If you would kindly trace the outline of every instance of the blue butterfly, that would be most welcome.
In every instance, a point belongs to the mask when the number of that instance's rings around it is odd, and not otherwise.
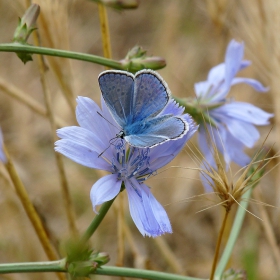
[[[188,123],[180,117],[169,114],[160,114],[166,106],[170,99],[170,90],[165,82],[158,73],[151,70],[141,70],[134,75],[126,71],[112,70],[101,72],[98,79],[103,98],[113,117],[122,130],[117,136],[126,140],[131,146],[143,148],[152,147],[170,140],[178,139],[185,135],[189,129]]]

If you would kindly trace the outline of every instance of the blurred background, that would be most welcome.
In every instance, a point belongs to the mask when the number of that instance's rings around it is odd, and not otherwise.
[[[261,138],[255,148],[247,152],[252,155],[257,151],[273,126],[264,146],[273,147],[270,156],[275,155],[279,149],[280,137],[279,127],[280,113],[279,83],[280,79],[280,2],[276,0],[254,0],[250,1],[234,0],[172,0],[139,0],[139,8],[132,10],[119,11],[107,8],[110,29],[113,59],[121,60],[134,45],[142,46],[148,54],[165,58],[168,66],[158,72],[168,84],[174,97],[194,97],[194,83],[206,80],[209,69],[223,61],[227,45],[232,38],[245,42],[245,58],[252,61],[252,65],[239,75],[257,79],[270,88],[266,94],[254,92],[248,85],[237,85],[230,91],[230,97],[239,101],[250,102],[275,115],[272,126],[260,128]],[[196,213],[220,201],[211,194],[188,201],[190,197],[204,193],[197,171],[192,169],[198,167],[190,155],[190,150],[186,147],[178,157],[161,172],[147,182],[156,198],[165,207],[173,227],[173,234],[154,239],[142,237],[132,221],[127,206],[126,192],[115,204],[91,240],[92,245],[96,250],[109,252],[111,259],[109,265],[119,264],[119,237],[116,233],[117,223],[116,210],[121,202],[125,208],[125,220],[128,226],[125,237],[123,265],[184,274],[195,277],[208,278],[210,272],[223,211],[222,207],[212,207],[202,212]],[[49,120],[28,107],[25,103],[14,97],[14,93],[34,99],[44,107],[44,101],[37,56],[33,55],[33,61],[24,65],[15,54],[2,52],[0,56],[0,122],[5,142],[20,176],[26,187],[31,199],[43,220],[52,242],[63,257],[63,245],[70,236],[66,213],[55,160]],[[33,2],[40,5],[41,11],[37,26],[42,46],[81,52],[103,56],[98,10],[97,3],[84,0],[38,0]],[[105,67],[91,63],[45,56],[47,89],[50,93],[53,111],[68,125],[76,125],[74,110],[76,96],[88,96],[100,105],[100,93],[97,78]],[[1,166],[0,191],[0,262],[27,262],[48,260],[17,196],[8,174]],[[247,271],[248,279],[280,279],[277,270],[280,266],[275,260],[269,240],[264,230],[264,223],[248,213],[228,267]],[[105,173],[84,167],[64,158],[64,162],[75,213],[77,228],[81,234],[95,217],[89,196],[91,186]],[[276,240],[280,239],[279,216],[279,205],[280,197],[278,160],[274,159],[267,167],[267,174],[257,187],[255,199],[274,206],[264,208],[268,215]],[[0,0],[0,43],[10,43],[19,19],[31,2],[22,0]],[[22,274],[0,275],[0,279],[54,279],[54,274]],[[249,211],[260,217],[263,210],[258,203],[250,202]],[[106,276],[95,276],[91,279],[114,279]],[[71,107],[64,96],[70,96],[73,102]],[[238,166],[232,166],[233,173],[238,170]],[[196,136],[190,141],[196,146]],[[234,217],[235,208],[232,212],[231,224]],[[33,44],[32,34],[28,43]]]

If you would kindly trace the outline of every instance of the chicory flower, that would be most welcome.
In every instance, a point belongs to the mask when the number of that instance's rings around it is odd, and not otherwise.
[[[199,134],[199,146],[209,164],[215,166],[211,145],[216,145],[218,149],[223,155],[227,166],[233,161],[241,166],[247,165],[250,161],[250,157],[244,153],[245,147],[252,148],[260,136],[259,132],[255,126],[258,125],[262,126],[269,124],[269,120],[273,115],[249,103],[235,101],[231,99],[225,99],[232,86],[241,83],[247,84],[259,92],[264,92],[268,90],[259,81],[248,78],[235,77],[238,72],[250,65],[250,61],[243,60],[244,50],[244,43],[240,43],[232,39],[228,46],[225,57],[225,62],[218,65],[210,70],[207,80],[195,84],[195,91],[197,98],[197,105],[205,117],[205,121],[200,123]],[[211,144],[207,139],[211,137]]]
[[[149,187],[143,183],[150,177],[155,174],[157,170],[171,161],[180,151],[188,140],[198,128],[188,114],[182,115],[184,109],[171,100],[162,113],[171,112],[175,115],[179,115],[186,120],[189,125],[189,131],[184,137],[179,139],[170,141],[152,148],[137,148],[129,146],[124,140],[116,136],[121,130],[111,115],[103,99],[102,100],[102,111],[94,101],[86,97],[77,97],[77,103],[76,114],[77,120],[80,126],[65,127],[58,130],[57,134],[61,139],[56,142],[55,150],[76,162],[85,166],[108,171],[110,174],[103,177],[96,182],[92,187],[90,194],[92,205],[96,213],[96,206],[115,198],[124,186],[128,196],[130,214],[141,234],[154,237],[166,233],[171,233],[172,229],[166,212],[159,202],[155,198],[152,194]]]

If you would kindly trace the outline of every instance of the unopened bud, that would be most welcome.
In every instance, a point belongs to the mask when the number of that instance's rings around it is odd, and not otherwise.
[[[98,264],[98,266],[104,265],[105,264],[109,262],[110,260],[109,254],[105,252],[99,252],[101,253],[96,253],[96,255],[92,255],[91,259]]]
[[[166,66],[166,62],[163,58],[159,57],[154,57],[152,56],[150,57],[146,55],[146,51],[140,47],[136,46],[130,50],[124,59],[119,62],[122,64],[122,68],[130,72],[134,73],[140,70],[145,69],[150,69],[157,70],[165,67]]]
[[[22,43],[26,43],[30,35],[35,28],[36,21],[39,15],[40,11],[40,6],[36,4],[32,4],[26,11],[22,18],[19,19],[19,22],[17,27],[15,31],[13,41],[16,42]]]
[[[22,18],[19,18],[18,26],[17,27],[14,33],[13,42],[17,43],[26,44],[28,39],[30,35],[36,28],[35,29],[35,24],[40,12],[40,6],[36,4],[32,4],[26,11]],[[32,55],[28,53],[18,52],[17,55],[23,62],[24,64],[29,61],[32,61]]]

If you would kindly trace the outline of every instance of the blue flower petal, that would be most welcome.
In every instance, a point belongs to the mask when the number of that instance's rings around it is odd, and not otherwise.
[[[213,147],[212,147],[215,142],[211,142],[213,143],[210,142],[214,140],[210,140],[210,135],[207,134],[209,133],[213,134],[214,127],[213,129],[209,126],[208,125],[208,130],[207,132],[203,126],[202,125],[199,129],[198,142],[199,147],[202,153],[207,164],[205,166],[210,165],[213,167],[217,166],[216,165],[213,155]],[[207,139],[209,139],[209,141],[210,143],[208,143]]]
[[[130,213],[133,220],[138,229],[143,236],[150,236],[155,237],[163,234],[167,232],[169,233],[172,232],[170,223],[164,209],[158,206],[158,203],[155,203],[155,199],[152,195],[147,187],[139,184],[135,178],[131,178],[131,180],[126,180],[125,184],[128,196]]]
[[[240,69],[244,53],[244,43],[240,43],[234,40],[232,40],[228,45],[225,57],[225,86],[228,90],[230,88],[232,80]]]
[[[249,103],[241,102],[233,102],[224,105],[217,109],[220,113],[220,114],[224,114],[232,118],[234,118],[239,120],[243,122],[246,122],[251,123],[255,125],[266,125],[270,124],[269,119],[275,115],[273,114],[268,113],[261,109]]]
[[[185,109],[185,108],[179,105],[175,100],[171,98],[165,107],[159,115],[174,114],[172,115],[177,116],[182,115]]]
[[[55,142],[55,151],[59,152],[69,158],[78,163],[91,168],[94,168],[111,171],[110,166],[107,161],[106,161],[101,157],[99,157],[100,153],[103,149],[96,145],[95,136],[88,131],[80,127],[64,127],[66,128],[59,129],[57,133],[62,139]]]
[[[240,83],[244,83],[249,85],[255,89],[256,91],[261,92],[266,92],[270,89],[268,87],[264,87],[260,82],[254,79],[248,78],[237,77],[233,79],[231,85],[235,85]]]
[[[111,174],[103,177],[96,182],[92,187],[90,193],[90,198],[92,203],[93,209],[96,213],[96,206],[108,201],[109,201],[116,197],[120,191],[121,187],[122,181],[118,179],[116,174]]]
[[[231,135],[225,127],[221,126],[220,125],[219,130],[214,129],[213,132],[214,137],[217,141],[218,150],[223,154],[227,167],[228,168],[231,161],[235,162],[236,163],[241,166],[244,166],[250,163],[251,158],[243,152],[244,148],[245,148],[243,143],[236,138]]]
[[[146,185],[142,184],[142,188],[144,188],[147,193],[148,191],[149,195],[149,203],[152,209],[152,211],[158,224],[160,227],[160,232],[163,233],[172,233],[172,228],[167,214],[165,210],[162,206],[155,198],[152,194],[149,189]]]
[[[222,115],[218,113],[219,108],[218,108],[215,113],[216,114],[212,114],[217,118],[223,120],[224,125],[219,125],[219,128],[223,126],[226,126],[228,131],[232,136],[236,138],[246,146],[250,148],[252,148],[256,141],[259,139],[260,135],[258,131],[253,124],[236,119],[232,117],[228,117],[227,115],[220,116]]]
[[[120,132],[120,129],[115,121],[112,117],[110,113],[106,109],[101,111],[98,105],[92,100],[90,98],[79,96],[77,99],[78,104],[76,110],[76,114],[77,120],[81,127],[83,127],[95,134],[98,135],[107,148],[111,139],[116,136],[116,134]],[[100,132],[102,132],[102,137],[100,137]],[[96,113],[99,112],[100,114]]]
[[[84,146],[99,153],[103,151],[106,146],[103,141],[101,141],[99,137],[95,134],[88,130],[81,127],[73,126],[69,126],[71,127],[65,127],[57,130],[57,136],[63,139],[67,139],[74,142],[79,145]]]

